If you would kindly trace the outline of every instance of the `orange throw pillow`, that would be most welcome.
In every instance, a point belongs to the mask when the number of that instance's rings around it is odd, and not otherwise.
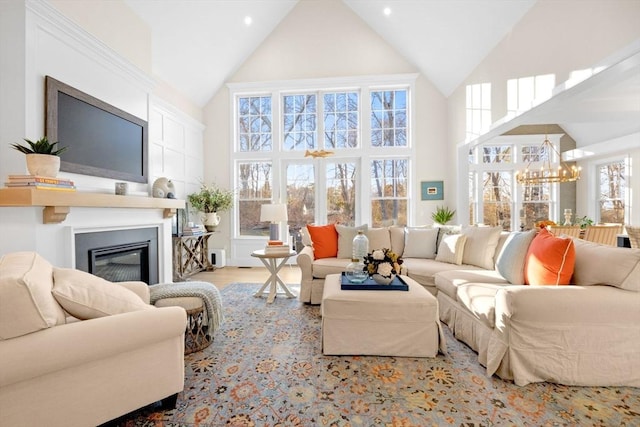
[[[311,239],[314,252],[314,259],[337,257],[338,249],[338,234],[334,224],[320,226],[306,225]]]
[[[575,247],[571,238],[560,238],[553,235],[546,229],[541,229],[530,245],[528,251],[525,264],[525,284],[532,285],[568,285],[571,280],[575,263]]]

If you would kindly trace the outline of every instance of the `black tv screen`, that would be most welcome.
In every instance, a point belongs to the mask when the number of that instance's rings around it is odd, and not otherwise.
[[[50,141],[59,142],[58,147],[70,147],[61,154],[61,171],[104,177],[135,182],[147,183],[147,155],[148,145],[147,122],[61,82],[47,75],[46,80],[46,134]]]

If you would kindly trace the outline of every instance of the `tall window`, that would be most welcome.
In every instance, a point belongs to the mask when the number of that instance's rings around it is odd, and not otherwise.
[[[358,92],[337,92],[324,94],[324,144],[326,148],[354,148],[358,146],[359,124],[359,96]]]
[[[241,162],[237,164],[238,182],[238,207],[242,217],[240,224],[240,234],[245,235],[268,235],[269,231],[260,221],[260,205],[271,202],[272,194],[272,164],[269,162]]]
[[[407,90],[391,90],[389,91],[377,91],[371,92],[371,146],[378,147],[407,146]]]
[[[528,110],[534,105],[534,101],[540,102],[551,97],[555,83],[555,74],[548,74],[546,75],[533,76],[507,80],[507,107],[508,113],[515,114]]]
[[[370,195],[373,226],[387,225],[391,223],[407,224],[408,182],[408,159],[397,159],[395,160],[373,160],[371,163],[371,191]]]
[[[490,129],[491,121],[491,83],[483,83],[466,86],[466,140],[471,141]]]
[[[600,222],[609,223],[617,223],[624,224],[625,220],[625,202],[626,180],[626,170],[624,161],[617,161],[604,164],[598,166],[599,204],[599,218]]]
[[[557,204],[554,196],[558,191],[558,184],[543,183],[545,184],[523,186],[515,183],[515,172],[523,170],[530,165],[532,169],[540,167],[541,163],[549,159],[552,165],[560,160],[540,147],[541,135],[522,135],[520,136],[503,136],[494,139],[495,143],[485,143],[472,149],[469,156],[469,215],[470,223],[482,223],[490,225],[500,225],[506,230],[518,229],[522,227],[529,229],[534,227],[536,221],[547,219],[558,219]],[[560,135],[549,135],[549,140],[558,146]]]
[[[346,224],[368,223],[374,226],[390,223],[406,224],[409,218],[410,173],[413,150],[411,146],[410,95],[415,76],[399,76],[396,82],[384,77],[371,86],[361,85],[361,79],[346,79],[336,84],[336,80],[303,81],[297,88],[295,81],[289,85],[275,84],[273,88],[238,85],[234,97],[235,149],[232,155],[236,185],[239,189],[235,237],[264,236],[268,234],[268,225],[259,222],[260,205],[274,201],[287,203],[290,230],[294,231],[309,223],[327,223],[338,222]]]
[[[283,98],[284,103],[283,114],[284,144],[284,150],[314,150],[317,146],[317,129],[316,125],[317,119],[316,94],[308,94],[306,95],[288,95]]]
[[[264,97],[257,96],[253,97],[243,97],[238,99],[238,146],[240,151],[269,151],[272,149],[271,114],[271,97]]]

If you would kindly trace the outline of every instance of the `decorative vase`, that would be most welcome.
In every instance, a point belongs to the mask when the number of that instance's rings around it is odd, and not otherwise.
[[[216,212],[212,212],[210,213],[205,213],[204,216],[203,224],[204,224],[207,231],[215,231],[216,227],[218,226],[220,222],[220,218],[218,214]]]
[[[52,155],[32,153],[33,154],[26,154],[26,160],[27,168],[30,174],[35,176],[56,177],[60,168],[60,157]]]
[[[368,273],[364,271],[364,263],[360,259],[356,258],[352,258],[351,262],[347,266],[345,269],[345,275],[350,283],[362,283],[366,281],[368,277]]]
[[[373,280],[377,283],[383,285],[389,285],[394,279],[396,274],[392,274],[391,277],[385,277],[375,272],[372,276]]]

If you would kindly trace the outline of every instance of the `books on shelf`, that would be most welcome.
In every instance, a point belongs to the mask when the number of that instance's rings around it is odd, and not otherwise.
[[[30,175],[8,175],[8,181],[5,182],[5,186],[11,188],[30,188],[46,190],[75,191],[76,189],[74,182],[68,179]]]

